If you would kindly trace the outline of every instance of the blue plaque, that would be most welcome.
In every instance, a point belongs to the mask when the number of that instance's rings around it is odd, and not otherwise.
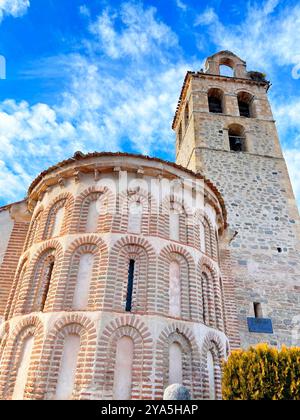
[[[256,333],[260,333],[273,334],[273,330],[272,321],[271,319],[263,318],[247,318],[249,332]]]

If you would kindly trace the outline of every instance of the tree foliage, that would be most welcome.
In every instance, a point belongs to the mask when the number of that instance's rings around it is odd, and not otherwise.
[[[288,348],[284,347],[280,350],[270,347],[265,344],[261,344],[248,350],[240,350],[232,352],[227,362],[224,362],[223,369],[223,398],[226,400],[300,400],[300,348]]]

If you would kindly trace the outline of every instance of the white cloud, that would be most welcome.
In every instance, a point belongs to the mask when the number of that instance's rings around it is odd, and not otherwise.
[[[0,0],[0,23],[4,16],[8,16],[19,17],[25,14],[30,6],[30,1],[28,0]]]
[[[287,162],[287,164],[292,183],[294,192],[298,202],[299,210],[300,208],[300,172],[299,167],[300,169],[300,150],[298,149],[286,149],[288,150],[284,150],[284,155]]]
[[[169,27],[160,21],[153,7],[143,9],[139,3],[125,2],[119,10],[108,9],[103,11],[90,27],[92,39],[82,41],[85,53],[54,57],[41,62],[41,68],[35,65],[34,76],[43,71],[43,65],[51,74],[50,68],[64,69],[64,82],[68,87],[58,98],[57,103],[51,107],[45,104],[30,105],[26,102],[17,103],[10,100],[0,103],[0,154],[4,167],[0,172],[0,199],[20,199],[20,191],[25,191],[30,179],[49,166],[72,155],[75,151],[130,150],[141,153],[155,155],[169,155],[169,159],[173,159],[174,141],[171,124],[182,82],[187,69],[200,67],[199,63],[186,63],[182,61],[176,36]],[[59,77],[59,72],[55,71],[55,77]],[[14,187],[19,179],[18,189]],[[17,168],[15,162],[21,164]],[[5,184],[6,188],[1,188]]]
[[[167,25],[157,19],[155,15],[156,9],[152,7],[145,9],[138,3],[127,2],[122,4],[119,13],[111,13],[106,9],[99,17],[96,22],[91,25],[91,31],[98,39],[102,50],[110,57],[114,59],[128,56],[138,58],[144,55],[151,55],[158,52],[158,47],[164,47],[177,46],[177,37]],[[119,22],[121,28],[116,29]]]
[[[187,11],[188,9],[188,8],[187,4],[182,1],[183,0],[176,0],[176,4],[178,8],[184,11]]]
[[[203,25],[209,26],[208,27],[211,38],[215,45],[221,49],[228,49],[247,59],[248,64],[265,69],[272,73],[275,64],[282,65],[292,65],[299,64],[300,52],[300,4],[283,6],[279,0],[269,0],[262,3],[252,3],[248,6],[248,10],[245,19],[238,24],[224,25],[221,18],[217,14],[213,8],[208,8],[202,13],[197,16],[195,22],[196,26]]]

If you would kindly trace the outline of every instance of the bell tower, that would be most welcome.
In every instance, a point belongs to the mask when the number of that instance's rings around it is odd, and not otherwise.
[[[262,73],[247,70],[245,61],[228,51],[222,51],[208,58],[204,71],[187,73],[172,126],[176,134],[176,162],[196,172],[201,172],[217,186],[223,195],[228,213],[229,230],[228,239],[232,280],[235,284],[235,293],[238,315],[238,326],[241,342],[244,347],[260,342],[268,342],[273,345],[300,345],[300,233],[299,214],[281,148],[274,119],[267,95],[270,85]],[[224,65],[232,72],[231,76],[220,74]]]

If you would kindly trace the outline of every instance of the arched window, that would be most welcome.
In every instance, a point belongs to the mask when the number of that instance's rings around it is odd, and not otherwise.
[[[77,366],[78,356],[80,349],[80,337],[74,334],[70,334],[65,337],[64,343],[64,347],[62,356],[60,364],[60,368],[58,378],[56,389],[56,400],[71,400],[74,386],[76,371]]]
[[[130,400],[132,395],[132,374],[134,351],[134,344],[132,339],[128,336],[125,336],[118,340],[117,344],[116,353],[116,359],[114,375],[113,396],[114,400]]]
[[[202,287],[202,298],[203,316],[203,320],[204,324],[209,325],[210,323],[210,318],[209,303],[211,303],[211,298],[210,293],[211,295],[210,288],[209,279],[206,273],[202,273],[201,283]]]
[[[170,345],[169,350],[169,385],[176,384],[182,384],[183,382],[183,358],[182,349],[181,345],[177,342],[174,342]]]
[[[224,57],[220,59],[219,64],[219,74],[222,76],[230,77],[234,77],[235,75],[235,66],[234,61],[227,57]]]
[[[207,356],[207,368],[209,384],[209,399],[211,400],[215,400],[216,398],[216,393],[215,374],[215,366],[214,359],[213,355],[211,351],[208,351]]]
[[[28,236],[26,244],[26,249],[32,246],[32,245],[35,241],[37,239],[37,235],[39,230],[42,214],[42,211],[40,211],[35,217],[33,221],[32,222],[30,230]]]
[[[63,225],[64,219],[65,207],[66,201],[67,200],[63,199],[54,204],[50,211],[49,212],[47,221],[44,235],[44,239],[48,239],[52,237],[59,236]]]
[[[31,356],[34,343],[34,337],[31,335],[25,339],[22,347],[16,379],[12,399],[15,400],[23,400],[25,388],[27,380],[30,363]]]
[[[201,252],[206,253],[206,234],[204,225],[203,221],[200,221],[199,226],[199,247],[201,251]]]
[[[91,280],[92,276],[94,261],[94,255],[90,253],[85,253],[80,256],[76,285],[74,293],[73,304],[73,310],[82,310],[87,309],[89,297],[90,287]]]
[[[240,92],[237,97],[240,116],[249,118],[254,117],[253,97],[252,95],[246,92]]]
[[[98,199],[91,200],[88,207],[88,212],[85,231],[89,233],[92,233],[97,232],[99,215],[98,211],[97,200]]]
[[[228,131],[230,148],[231,151],[239,152],[243,152],[246,151],[246,138],[245,134],[244,129],[242,126],[238,125],[234,125],[230,126]]]
[[[126,309],[125,307],[126,312],[131,312],[132,308],[133,291],[134,287],[135,264],[135,260],[134,259],[130,259],[129,261],[128,272],[128,281],[127,288],[126,305]]]
[[[169,226],[170,224],[170,239],[175,241],[179,241],[180,239],[180,215],[178,211],[173,207],[172,207],[170,211]]]
[[[222,91],[221,90],[216,88],[213,88],[208,91],[208,98],[209,112],[214,113],[223,113],[224,96]]]
[[[40,312],[38,311],[43,311],[46,305],[48,294],[54,271],[55,259],[52,251],[50,250],[43,255],[38,262],[36,268],[35,272],[34,277],[36,284],[36,293],[33,306],[33,311]]]
[[[61,230],[63,222],[64,214],[64,207],[60,207],[57,211],[54,219],[54,223],[53,227],[52,236],[55,237],[60,235]]]
[[[234,77],[234,70],[228,65],[223,64],[219,66],[219,71],[221,76],[232,77]]]
[[[139,201],[135,201],[129,204],[128,225],[128,232],[131,233],[136,234],[140,234],[141,232],[142,225],[143,207],[142,203]]]
[[[169,288],[169,315],[172,316],[176,317],[180,317],[181,313],[181,285],[180,272],[181,272],[179,263],[177,261],[173,261],[170,263],[170,267]]]

